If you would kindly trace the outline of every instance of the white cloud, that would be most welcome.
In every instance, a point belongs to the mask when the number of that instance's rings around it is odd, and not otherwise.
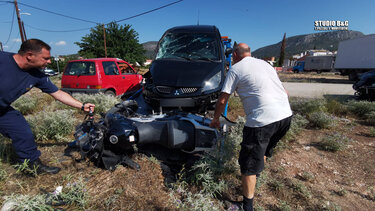
[[[11,40],[14,42],[16,42],[21,43],[21,39],[19,38],[15,38]]]
[[[66,44],[66,42],[64,41],[60,41],[54,44],[57,46],[65,46]]]
[[[6,49],[4,48],[9,48],[9,46],[8,45],[4,45],[3,48]]]

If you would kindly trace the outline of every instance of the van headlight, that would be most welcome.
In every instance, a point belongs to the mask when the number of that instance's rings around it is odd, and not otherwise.
[[[221,72],[219,72],[216,74],[208,80],[204,82],[204,86],[202,90],[202,92],[208,91],[218,88],[220,84],[221,80]]]

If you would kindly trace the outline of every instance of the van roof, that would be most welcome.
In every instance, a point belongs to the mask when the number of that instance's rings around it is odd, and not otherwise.
[[[190,32],[194,33],[199,32],[208,32],[212,33],[218,31],[217,27],[212,25],[188,25],[184,26],[179,26],[168,29],[167,32]]]

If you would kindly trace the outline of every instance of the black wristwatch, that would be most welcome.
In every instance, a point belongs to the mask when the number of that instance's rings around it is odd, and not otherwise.
[[[82,111],[84,111],[84,107],[86,103],[87,104],[88,103],[84,102],[81,108]]]

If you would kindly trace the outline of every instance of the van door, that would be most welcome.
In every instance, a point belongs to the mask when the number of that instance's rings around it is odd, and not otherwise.
[[[140,87],[140,83],[142,79],[142,77],[138,74],[136,72],[128,63],[124,62],[120,62],[116,63],[118,64],[121,75],[125,81],[124,80],[125,92],[129,92],[138,90]]]
[[[82,61],[76,61],[68,63],[67,67],[64,72],[64,74],[62,78],[62,88],[84,89],[91,88],[87,86],[99,85],[98,84],[98,80],[96,68],[94,62]]]

